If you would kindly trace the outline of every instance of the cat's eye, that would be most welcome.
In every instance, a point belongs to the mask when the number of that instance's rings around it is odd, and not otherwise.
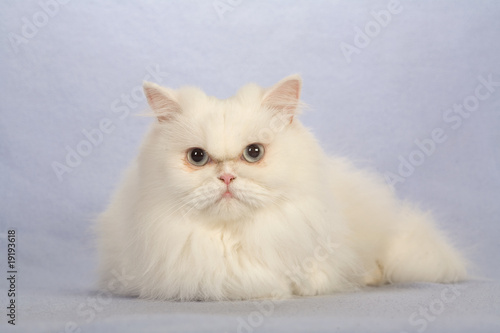
[[[203,149],[199,148],[192,148],[188,150],[187,155],[187,159],[190,164],[197,166],[203,166],[209,161],[209,157],[208,155]]]
[[[263,157],[264,153],[264,148],[262,144],[255,143],[249,145],[244,149],[243,153],[243,157],[247,162],[254,163],[258,161]]]

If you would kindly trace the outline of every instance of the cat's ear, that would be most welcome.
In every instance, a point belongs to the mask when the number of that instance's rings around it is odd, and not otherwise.
[[[300,104],[300,96],[302,81],[300,75],[297,74],[286,77],[273,86],[267,89],[263,99],[263,105],[279,113],[287,119],[291,123],[294,115],[298,112],[298,108]]]
[[[149,105],[154,112],[160,122],[164,122],[169,120],[176,114],[181,112],[181,108],[175,98],[175,94],[172,90],[158,85],[150,82],[144,81],[143,84],[143,89]]]

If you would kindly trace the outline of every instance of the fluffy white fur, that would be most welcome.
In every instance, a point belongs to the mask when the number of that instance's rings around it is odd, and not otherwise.
[[[296,75],[286,78],[267,90],[253,84],[246,85],[233,97],[223,100],[207,96],[197,88],[186,87],[176,91],[145,82],[144,89],[149,103],[157,118],[144,142],[138,157],[128,171],[110,206],[100,217],[97,226],[101,259],[100,270],[102,286],[120,294],[167,300],[215,300],[287,297],[293,295],[315,295],[355,289],[360,286],[409,281],[454,282],[466,278],[465,261],[434,226],[430,216],[395,198],[394,194],[377,176],[354,168],[346,159],[327,157],[313,136],[296,117],[300,104],[301,78]],[[264,157],[257,164],[242,160],[242,151],[251,143],[262,143],[265,148]],[[186,159],[187,150],[194,147],[203,148],[212,160],[203,167],[194,167]],[[218,177],[225,173],[237,177],[227,185]],[[233,197],[223,196],[228,188]]]

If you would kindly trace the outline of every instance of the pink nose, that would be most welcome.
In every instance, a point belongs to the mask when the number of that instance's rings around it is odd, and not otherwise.
[[[219,175],[219,179],[225,183],[226,185],[230,185],[229,184],[232,180],[236,178],[234,175],[226,173],[225,173],[220,176]]]

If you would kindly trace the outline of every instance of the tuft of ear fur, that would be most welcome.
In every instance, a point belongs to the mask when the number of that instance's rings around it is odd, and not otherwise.
[[[143,89],[149,105],[154,112],[160,122],[168,121],[170,119],[177,113],[181,113],[181,108],[175,98],[175,94],[173,90],[163,87],[151,82],[143,81]]]
[[[264,96],[262,104],[272,110],[274,110],[287,118],[291,123],[295,114],[297,114],[300,103],[300,96],[302,81],[300,75],[297,74],[286,77],[270,88],[268,88]]]

